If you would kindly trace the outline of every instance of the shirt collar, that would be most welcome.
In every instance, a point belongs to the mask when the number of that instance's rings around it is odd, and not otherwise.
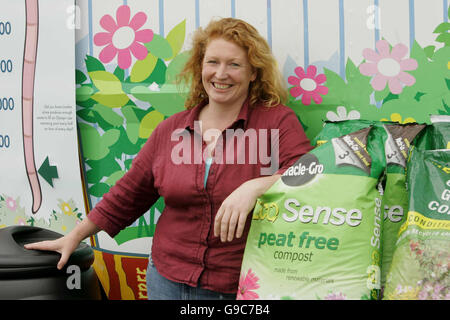
[[[183,126],[183,128],[189,129],[193,131],[194,129],[194,125],[195,121],[198,121],[200,112],[207,104],[209,100],[204,100],[196,106],[194,108],[190,109],[187,117]],[[247,124],[249,115],[249,99],[247,98],[244,102],[236,119],[231,126],[234,126],[239,123],[242,123],[242,129],[246,129]]]

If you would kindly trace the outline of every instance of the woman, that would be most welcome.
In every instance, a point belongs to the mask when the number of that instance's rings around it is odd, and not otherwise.
[[[250,213],[258,197],[266,191],[295,160],[312,148],[293,110],[280,104],[287,94],[282,79],[267,43],[252,26],[242,20],[226,18],[211,22],[205,29],[199,28],[194,35],[192,54],[180,76],[183,81],[190,84],[190,93],[186,102],[187,110],[177,113],[159,124],[134,160],[131,168],[102,199],[83,222],[62,239],[25,246],[29,249],[55,250],[62,254],[57,268],[62,268],[79,242],[101,230],[105,230],[112,237],[143,214],[161,195],[165,202],[165,209],[158,221],[154,236],[147,274],[149,299],[235,299],[238,287],[240,267],[251,219]],[[266,158],[263,149],[271,152]]]

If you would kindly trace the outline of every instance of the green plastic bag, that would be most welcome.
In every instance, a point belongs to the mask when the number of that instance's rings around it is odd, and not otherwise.
[[[380,291],[380,251],[382,216],[381,211],[381,197],[377,187],[385,167],[383,145],[377,137],[386,133],[367,125],[360,130],[352,132],[350,123],[347,128],[350,132],[341,137],[334,138],[298,159],[268,191],[257,200],[244,254],[237,299],[378,299]]]
[[[388,135],[385,145],[386,165],[386,172],[382,205],[384,215],[382,241],[382,265],[381,269],[382,273],[381,282],[383,288],[386,281],[386,277],[390,267],[395,249],[395,244],[397,240],[398,231],[405,219],[408,211],[408,196],[406,188],[406,181],[405,170],[410,148],[418,134],[427,126],[424,124],[419,124],[415,123],[409,124],[395,124],[382,124]]]
[[[384,146],[383,154],[386,158],[386,173],[383,182],[383,192],[382,203],[383,221],[381,243],[382,252],[381,273],[381,285],[383,289],[386,279],[389,270],[394,252],[399,228],[404,221],[408,210],[408,197],[406,187],[406,182],[405,169],[410,147],[427,125],[414,123],[402,124],[394,122],[386,122],[367,120],[348,120],[340,122],[326,122],[324,127],[314,141],[319,144],[328,141],[329,138],[343,133],[352,127],[357,128],[371,125],[386,133],[378,136]]]
[[[438,116],[436,115],[431,117],[432,124],[428,125],[421,138],[418,140],[417,147],[424,150],[450,149],[450,116]]]
[[[406,300],[425,299],[450,299],[450,150],[422,150],[413,147],[407,166],[407,180],[409,204],[409,209],[406,220],[400,228],[391,267],[387,279],[384,295],[384,299]]]

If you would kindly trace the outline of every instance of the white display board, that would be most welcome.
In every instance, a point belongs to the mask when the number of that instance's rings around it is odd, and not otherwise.
[[[74,6],[74,0],[28,0],[24,1],[0,0],[0,7],[0,102],[0,226],[19,225],[31,225],[45,227],[64,234],[70,231],[86,214],[79,158],[76,120],[75,87],[74,71],[75,67],[75,29],[68,22],[67,9]]]

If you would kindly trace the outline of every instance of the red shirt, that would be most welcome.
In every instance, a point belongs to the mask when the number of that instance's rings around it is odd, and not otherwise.
[[[89,219],[113,237],[122,229],[129,225],[148,210],[161,195],[164,199],[165,208],[157,223],[151,252],[153,261],[159,273],[170,280],[225,293],[235,293],[238,286],[241,264],[251,219],[251,213],[248,217],[243,237],[223,243],[213,233],[215,216],[224,199],[245,181],[269,174],[262,173],[261,169],[270,167],[265,156],[270,154],[270,144],[264,149],[264,143],[271,143],[275,145],[271,156],[278,154],[279,166],[274,171],[281,173],[294,163],[300,156],[312,149],[309,141],[294,112],[288,107],[281,105],[269,108],[261,106],[251,107],[245,102],[235,122],[221,134],[226,148],[216,147],[216,156],[210,168],[206,188],[204,188],[205,164],[201,153],[206,146],[197,130],[199,113],[204,103],[192,109],[175,114],[158,125],[134,160],[131,168],[110,190],[89,214]],[[238,132],[240,128],[254,137],[248,138],[226,139],[226,132],[234,132]],[[246,156],[242,156],[242,139],[246,141],[245,146]],[[222,163],[217,155],[219,149],[223,150]],[[255,136],[258,143],[252,143]],[[234,149],[234,155],[229,152]],[[275,133],[279,133],[278,140]]]

